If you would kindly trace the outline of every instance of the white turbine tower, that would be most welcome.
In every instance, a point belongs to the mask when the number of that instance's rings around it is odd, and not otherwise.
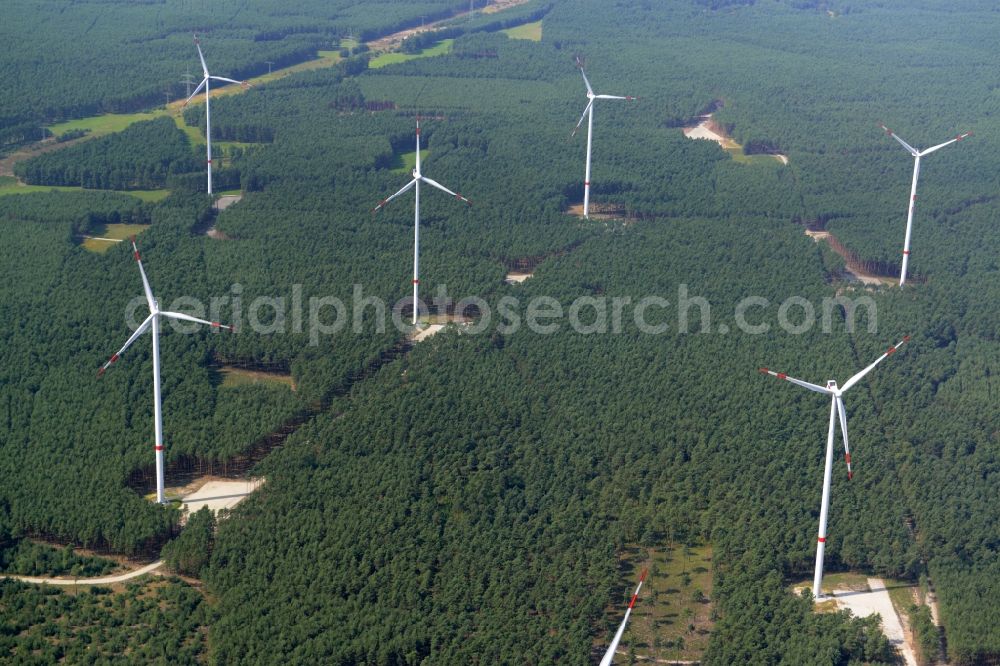
[[[165,503],[164,490],[163,440],[161,404],[160,363],[159,342],[160,318],[164,317],[204,324],[212,327],[232,330],[232,327],[200,319],[181,313],[159,310],[158,303],[154,297],[142,265],[139,253],[133,237],[132,242],[134,254],[141,276],[145,295],[150,311],[149,315],[128,339],[120,350],[112,356],[97,372],[100,377],[136,340],[148,330],[152,331],[155,451],[157,487],[157,503]]]
[[[571,135],[575,136],[585,118],[588,120],[586,162],[584,186],[584,217],[589,219],[589,202],[591,179],[591,166],[593,119],[594,102],[598,99],[612,99],[633,101],[638,99],[637,97],[627,96],[599,95],[595,94],[586,76],[582,62],[577,58],[577,65],[581,72],[587,91],[588,103]]]
[[[845,459],[848,471],[848,479],[852,478],[851,465],[847,429],[847,417],[842,395],[856,384],[883,360],[897,351],[910,338],[906,335],[901,342],[890,348],[870,365],[850,378],[842,387],[838,387],[836,380],[829,380],[825,387],[809,383],[766,368],[761,368],[760,372],[785,380],[809,390],[831,396],[831,410],[828,431],[821,508],[813,586],[813,593],[815,600],[823,597],[821,588],[830,496],[835,432],[838,415],[845,451]]]
[[[203,79],[194,92],[190,94],[182,106],[183,109],[204,87],[205,97],[206,127],[207,157],[207,188],[208,194],[213,194],[212,181],[212,153],[210,107],[210,79],[237,84],[245,87],[252,87],[248,82],[210,75],[200,47],[200,41],[195,34],[195,43],[203,70]]]
[[[624,618],[605,654],[600,663],[600,666],[611,666],[613,662],[616,650],[623,636],[628,621],[633,608],[636,602],[643,583],[649,570],[644,570],[641,575],[638,585],[628,605]]]
[[[897,140],[914,158],[914,166],[904,241],[903,254],[900,281],[900,287],[905,284],[908,263],[910,252],[910,241],[915,204],[917,199],[917,186],[919,175],[921,158],[942,148],[972,135],[971,131],[964,133],[944,143],[934,146],[923,151],[919,151],[911,146],[883,124],[879,126],[890,136]]]
[[[419,238],[420,216],[420,183],[423,182],[440,190],[471,206],[471,201],[461,195],[454,192],[433,180],[422,175],[421,170],[420,143],[420,126],[418,117],[416,125],[416,158],[415,167],[412,173],[413,177],[410,182],[394,194],[378,203],[371,213],[376,213],[390,201],[415,187],[414,249],[413,262],[413,325],[417,325],[418,309],[419,269]]]

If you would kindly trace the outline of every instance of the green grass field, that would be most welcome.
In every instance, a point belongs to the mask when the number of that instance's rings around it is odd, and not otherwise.
[[[398,173],[410,174],[415,167],[416,163],[416,151],[409,152],[396,155],[391,170]],[[422,162],[426,161],[427,157],[429,153],[428,149],[421,149],[421,158]]]
[[[712,593],[712,546],[700,546],[688,548],[679,545],[673,548],[630,548],[624,553],[621,583],[629,596],[634,590],[643,567],[649,568],[649,575],[643,587],[619,649],[635,654],[640,661],[663,660],[698,661],[707,647],[710,633],[714,623],[710,598]],[[627,604],[627,597],[608,607],[609,616],[616,623],[620,622]],[[605,646],[604,637],[598,636],[599,645]]]
[[[219,374],[222,378],[221,387],[234,387],[250,385],[283,385],[294,391],[295,387],[293,378],[289,375],[262,372],[231,367],[224,367],[219,370]]]
[[[81,130],[88,131],[88,137],[99,137],[124,130],[133,123],[145,120],[151,120],[163,116],[168,112],[164,107],[150,112],[126,114],[105,114],[68,121],[49,126],[47,129],[57,136],[61,136],[67,132]]]
[[[173,115],[179,128],[186,132],[193,142],[204,141],[198,128],[185,126],[180,110],[183,100],[176,100],[165,106],[146,112],[127,114],[105,114],[72,120],[52,125],[46,128],[56,136],[60,136],[70,131],[86,130],[89,137],[98,137],[121,131],[136,122],[153,119],[169,114]],[[341,60],[339,51],[318,51],[316,59],[297,64],[289,67],[275,70],[270,74],[259,76],[249,80],[250,85],[256,85],[279,79],[294,73],[333,66]],[[212,98],[245,92],[246,88],[234,85],[211,89]],[[200,93],[191,103],[198,104],[205,98]]]
[[[111,224],[107,224],[90,234],[91,238],[87,238],[83,240],[82,247],[92,252],[103,253],[118,243],[134,235],[138,235],[147,229],[149,225]]]
[[[519,39],[540,42],[542,38],[542,20],[525,24],[500,31],[510,38],[515,39]]]
[[[370,68],[375,69],[419,58],[443,55],[451,52],[454,40],[452,39],[445,39],[437,44],[422,51],[416,54],[410,54],[395,52],[384,53],[372,59],[369,63]]]
[[[75,186],[25,185],[19,184],[13,177],[0,177],[0,196],[35,193],[40,192],[67,191],[99,191],[97,190],[85,190],[81,187]],[[170,194],[170,190],[135,190],[133,191],[117,191],[121,193],[130,195],[147,202],[156,202],[165,198]]]

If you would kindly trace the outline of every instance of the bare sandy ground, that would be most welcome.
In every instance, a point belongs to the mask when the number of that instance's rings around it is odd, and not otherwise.
[[[216,208],[221,211],[238,202],[242,199],[242,194],[237,195],[224,195],[219,197],[216,203]]]
[[[522,283],[533,276],[533,274],[529,272],[519,272],[515,271],[515,272],[508,273],[505,279],[505,283],[510,285]]]
[[[429,338],[444,329],[445,325],[443,324],[430,324],[412,334],[411,339],[415,342],[420,342]]]
[[[683,128],[683,132],[686,137],[692,139],[698,139],[716,141],[723,149],[730,150],[741,150],[742,146],[720,131],[714,129],[715,125],[713,124],[711,114],[702,117],[702,121],[696,126]],[[771,157],[773,157],[784,165],[789,164],[788,157],[782,154],[772,154]]]
[[[867,578],[870,591],[834,590],[833,596],[839,608],[850,610],[856,617],[866,617],[878,613],[881,617],[882,629],[890,643],[899,650],[908,666],[917,666],[916,658],[911,646],[906,643],[903,627],[899,617],[896,613],[883,580],[878,578]]]
[[[591,205],[591,209],[589,213],[589,219],[594,220],[617,220],[622,217],[611,214],[598,212],[595,211],[595,204],[592,200]],[[564,212],[577,217],[583,218],[583,203],[570,205]]]
[[[231,509],[264,483],[264,479],[248,479],[244,480],[210,480],[195,491],[183,497],[182,503],[186,508],[188,514],[195,512],[206,506],[215,514],[222,509]]]

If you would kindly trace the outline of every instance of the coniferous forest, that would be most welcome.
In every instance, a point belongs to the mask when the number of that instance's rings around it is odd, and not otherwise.
[[[849,481],[836,439],[825,572],[883,577],[935,592],[938,618],[921,605],[904,612],[923,663],[990,664],[1000,660],[1000,339],[1000,236],[997,11],[986,0],[756,0],[532,0],[507,8],[436,0],[285,2],[83,0],[69,5],[12,0],[0,72],[0,248],[0,566],[4,575],[97,576],[120,570],[112,558],[165,562],[166,576],[76,591],[0,579],[0,661],[51,663],[595,664],[617,628],[646,553],[711,549],[710,593],[693,595],[712,617],[704,649],[693,655],[704,664],[899,664],[877,621],[821,608],[792,588],[812,581],[828,416],[823,398],[758,373],[763,365],[815,383],[843,382],[908,334],[908,342],[846,395],[854,475]],[[159,307],[236,325],[236,333],[164,325],[160,340],[168,485],[197,474],[267,479],[232,511],[219,516],[151,503],[153,398],[151,338],[142,336],[102,378],[96,372],[148,313],[130,242],[86,245],[130,224]],[[211,100],[215,187],[243,197],[223,211],[205,193],[205,105],[163,110],[164,92],[184,97],[184,71],[201,72],[190,34],[197,29],[214,73],[241,79],[312,63]],[[412,286],[413,192],[371,210],[410,179],[419,117],[423,174],[473,200],[471,207],[422,184],[419,285],[437,318],[463,309],[471,318],[414,344],[405,325]],[[879,124],[921,149],[974,132],[922,161],[907,285],[862,283],[852,276],[898,278],[913,159]],[[588,100],[578,58],[597,94],[638,96],[595,103],[590,220],[573,211],[583,200],[586,129],[570,135]],[[683,591],[658,591],[655,570],[631,617],[635,626]],[[415,34],[389,59],[366,46],[387,35],[440,21],[440,31]],[[71,119],[88,128],[119,114],[156,110],[115,131],[51,130]],[[743,147],[727,149],[683,134],[711,112],[712,127]],[[234,366],[290,377],[290,382],[231,383]],[[655,648],[627,630],[618,664]],[[699,642],[693,617],[651,623]],[[533,275],[519,284],[504,280],[513,270]]]

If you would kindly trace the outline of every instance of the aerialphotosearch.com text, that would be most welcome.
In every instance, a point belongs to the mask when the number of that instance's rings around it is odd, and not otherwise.
[[[523,296],[503,295],[490,300],[475,296],[454,300],[442,284],[428,302],[418,301],[418,319],[434,314],[460,323],[463,334],[514,334],[524,329],[543,336],[569,330],[581,335],[637,333],[652,335],[677,334],[736,334],[759,335],[780,332],[793,335],[805,334],[819,326],[822,333],[866,327],[869,333],[877,333],[877,304],[869,295],[825,297],[817,303],[796,294],[779,301],[751,295],[726,308],[715,306],[706,298],[692,294],[683,282],[671,298],[658,294],[643,296],[582,295],[568,301],[544,295]],[[362,285],[354,284],[349,302],[337,296],[304,296],[303,285],[295,284],[288,296],[256,296],[246,299],[241,284],[233,284],[228,293],[203,300],[185,296],[173,300],[166,309],[233,325],[237,330],[262,335],[296,334],[308,335],[309,345],[319,345],[324,338],[348,332],[358,334],[384,331],[391,326],[402,332],[412,332],[412,298],[404,298],[390,304],[384,298],[366,293]],[[146,316],[146,302],[142,296],[129,301],[125,314],[126,322],[134,331]],[[200,326],[172,319],[167,324],[178,333],[195,333]]]

